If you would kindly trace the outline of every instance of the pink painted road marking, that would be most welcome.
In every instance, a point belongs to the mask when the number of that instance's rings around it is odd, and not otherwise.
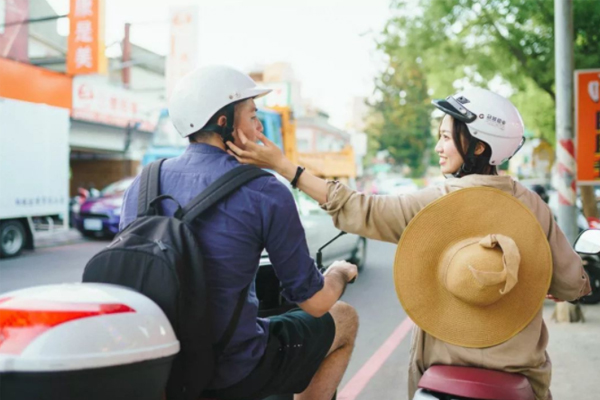
[[[400,344],[414,325],[410,318],[406,317],[402,323],[397,327],[391,335],[373,355],[350,380],[338,394],[337,398],[340,400],[355,400],[373,377],[378,371],[393,352]]]

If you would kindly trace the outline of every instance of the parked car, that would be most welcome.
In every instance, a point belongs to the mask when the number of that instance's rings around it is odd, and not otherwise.
[[[118,231],[122,204],[125,191],[131,184],[134,178],[129,177],[113,183],[101,190],[99,196],[90,197],[79,207],[79,211],[75,216],[74,221],[74,225],[84,236],[104,238],[112,238]]]

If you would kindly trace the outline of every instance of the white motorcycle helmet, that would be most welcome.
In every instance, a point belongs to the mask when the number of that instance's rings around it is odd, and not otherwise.
[[[175,127],[182,137],[186,137],[200,130],[214,132],[220,134],[224,140],[232,140],[234,108],[234,104],[247,99],[260,97],[269,93],[271,89],[260,87],[247,75],[235,69],[225,66],[210,66],[199,68],[191,72],[180,80],[172,93],[169,104],[169,113]],[[223,127],[216,125],[206,126],[213,115],[226,106],[230,106],[226,109],[227,125]]]
[[[497,94],[485,89],[473,87],[447,97],[445,100],[432,100],[433,105],[445,113],[460,121],[464,122],[473,138],[478,139],[472,141],[467,152],[467,158],[462,168],[466,170],[470,168],[469,163],[474,163],[474,151],[478,140],[486,143],[491,148],[491,154],[488,163],[493,166],[497,166],[509,160],[522,146],[525,140],[524,135],[524,125],[520,113],[509,100]]]

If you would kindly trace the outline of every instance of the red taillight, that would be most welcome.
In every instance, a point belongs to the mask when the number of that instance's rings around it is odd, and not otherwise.
[[[14,299],[6,298],[0,300],[0,353],[11,354],[20,354],[27,345],[37,337],[49,329],[63,323],[78,319],[102,315],[132,312],[136,311],[126,305],[117,303],[113,304],[73,303],[47,301],[27,299]]]

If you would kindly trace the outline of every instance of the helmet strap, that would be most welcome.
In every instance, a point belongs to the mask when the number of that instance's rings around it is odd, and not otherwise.
[[[204,132],[212,132],[218,134],[222,139],[225,144],[229,141],[234,143],[233,131],[234,133],[233,122],[234,124],[235,107],[235,103],[227,105],[225,110],[226,125],[212,124],[206,126],[201,130]]]

